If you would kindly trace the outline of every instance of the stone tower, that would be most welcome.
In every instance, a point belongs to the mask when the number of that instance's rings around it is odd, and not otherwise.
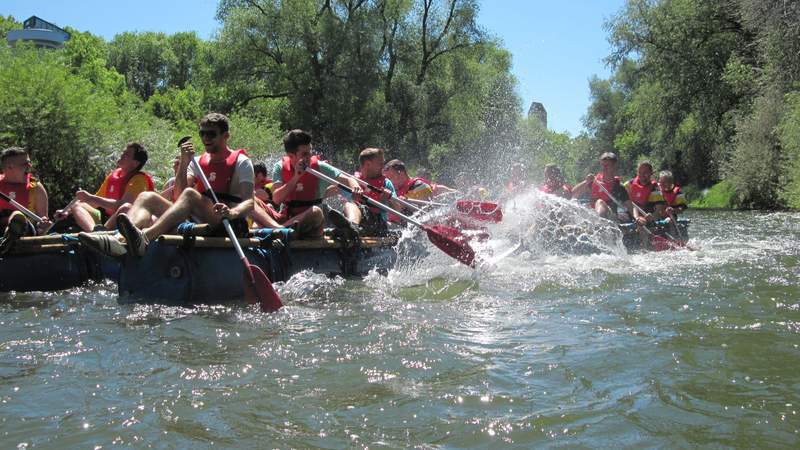
[[[528,117],[536,117],[540,122],[544,128],[547,128],[547,113],[543,103],[533,101],[531,105],[528,112]]]

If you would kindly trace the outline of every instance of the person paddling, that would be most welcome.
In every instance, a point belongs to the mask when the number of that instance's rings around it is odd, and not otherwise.
[[[395,188],[397,197],[404,199],[427,201],[431,201],[434,195],[434,189],[432,185],[428,180],[421,177],[410,177],[407,172],[404,162],[398,159],[393,159],[385,164],[383,168],[383,173],[385,177],[389,179]],[[393,214],[389,214],[389,221],[396,223],[403,222],[400,218]],[[408,208],[397,208],[406,215],[410,215],[413,212]]]
[[[352,195],[344,194],[351,199],[344,205],[344,216],[333,210],[329,211],[328,216],[332,223],[339,229],[348,233],[350,238],[363,234],[371,236],[385,236],[388,232],[388,215],[386,211],[373,205],[369,205],[357,194]],[[361,151],[359,155],[359,171],[354,175],[359,179],[369,184],[372,188],[363,191],[363,195],[381,203],[390,205],[396,209],[403,206],[392,202],[392,198],[397,197],[394,185],[390,179],[383,174],[384,162],[384,150],[377,148],[368,148]]]
[[[218,113],[210,113],[199,122],[199,132],[205,151],[199,158],[198,164],[221,202],[214,203],[201,182],[194,174],[190,164],[196,153],[193,144],[190,139],[181,144],[181,158],[175,185],[177,200],[173,204],[157,193],[146,192],[137,197],[129,211],[118,215],[118,235],[79,233],[79,240],[89,247],[111,256],[120,256],[128,253],[138,257],[144,254],[150,241],[163,234],[174,230],[181,223],[190,218],[216,227],[221,225],[223,218],[229,219],[235,229],[240,233],[247,232],[246,216],[253,210],[253,196],[254,174],[252,162],[244,150],[232,150],[227,145],[230,135],[228,117]],[[125,237],[126,246],[121,246],[118,239],[119,235]],[[158,217],[151,226],[152,217]]]
[[[296,128],[286,133],[283,142],[286,155],[274,165],[272,197],[275,204],[282,205],[280,218],[284,226],[293,227],[301,237],[317,238],[323,236],[324,215],[320,206],[326,195],[326,189],[330,184],[306,172],[306,168],[310,167],[350,187],[354,193],[360,194],[362,190],[356,181],[343,174],[337,169],[322,161],[318,156],[312,155],[312,137],[310,133]]]
[[[101,225],[105,228],[113,228],[116,224],[116,218],[115,214],[123,205],[133,203],[139,194],[155,190],[151,175],[142,170],[148,159],[148,154],[143,145],[137,142],[131,142],[126,145],[117,162],[116,168],[107,175],[100,187],[94,195],[84,190],[78,190],[75,194],[75,198],[79,201],[69,211],[59,210],[55,212],[55,218],[61,221],[71,216],[79,228],[84,231],[93,231],[97,225]]]
[[[560,168],[554,164],[547,164],[544,169],[544,183],[537,189],[541,192],[557,196],[562,198],[569,199],[572,197],[572,187],[568,184],[565,181]]]
[[[624,186],[629,195],[631,202],[640,208],[633,208],[633,216],[638,225],[645,225],[652,222],[655,218],[652,213],[654,212],[655,204],[658,199],[658,185],[652,180],[653,172],[653,168],[651,163],[646,161],[639,164],[637,171],[637,176],[625,183]]]
[[[49,228],[52,222],[47,218],[48,208],[48,196],[43,184],[31,175],[32,164],[29,155],[26,150],[18,147],[10,147],[3,150],[0,154],[0,191],[4,194],[43,219],[37,226],[10,202],[0,198],[0,232],[4,233],[0,243],[0,254],[7,252],[18,238],[25,235],[33,235],[43,232]]]
[[[577,184],[573,189],[573,198],[586,203],[588,207],[594,209],[601,217],[620,222],[629,222],[632,215],[633,205],[630,201],[627,191],[623,187],[617,174],[617,166],[618,156],[612,152],[606,152],[601,155],[600,160],[602,167],[601,173],[587,175],[584,181]],[[618,205],[610,198],[609,193],[625,206],[626,211],[618,211]],[[600,185],[606,189],[601,189]]]

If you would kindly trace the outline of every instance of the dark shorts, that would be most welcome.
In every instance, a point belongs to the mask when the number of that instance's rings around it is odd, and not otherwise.
[[[359,205],[362,213],[362,219],[360,225],[362,235],[373,236],[386,236],[388,233],[388,223],[384,221],[380,212],[373,212],[365,205]]]

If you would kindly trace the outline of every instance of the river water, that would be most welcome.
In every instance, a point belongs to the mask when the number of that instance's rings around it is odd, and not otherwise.
[[[115,285],[107,283],[56,293],[0,294],[0,442],[3,448],[106,448],[129,446],[145,448],[262,447],[386,448],[607,447],[798,447],[800,423],[800,289],[800,213],[689,211],[692,250],[629,255],[613,241],[602,254],[586,255],[538,251],[531,241],[520,251],[471,271],[434,251],[424,261],[402,261],[387,277],[375,274],[363,280],[330,279],[305,272],[277,286],[287,305],[278,314],[264,315],[246,306],[183,308],[117,305]],[[506,210],[509,225],[495,229],[495,256],[523,233],[525,215]]]

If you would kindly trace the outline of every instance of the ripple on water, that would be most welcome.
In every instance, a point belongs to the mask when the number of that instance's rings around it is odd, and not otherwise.
[[[249,305],[179,308],[150,305],[118,306],[114,285],[102,284],[56,293],[0,294],[0,441],[9,446],[76,447],[120,445],[166,447],[476,447],[795,447],[800,423],[797,417],[799,369],[798,213],[690,212],[692,246],[698,250],[632,255],[613,251],[577,256],[534,248],[512,253],[477,270],[464,267],[421,240],[426,257],[407,257],[385,277],[373,272],[364,282],[302,273],[276,286],[287,305],[279,313],[266,315]],[[497,239],[475,248],[488,259],[513,247],[527,211],[492,229]]]

